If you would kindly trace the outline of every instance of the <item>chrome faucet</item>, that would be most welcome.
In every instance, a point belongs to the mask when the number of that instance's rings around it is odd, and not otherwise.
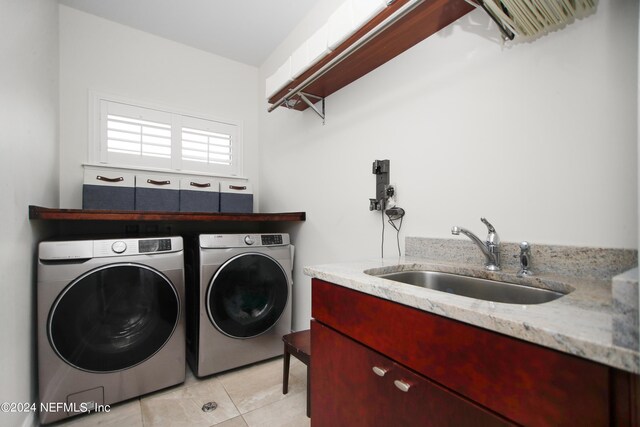
[[[485,218],[481,218],[481,221],[488,227],[488,234],[485,242],[481,241],[475,234],[464,228],[455,226],[451,228],[452,235],[458,235],[461,233],[470,238],[480,249],[486,258],[485,269],[491,271],[500,271],[500,239],[495,229]]]

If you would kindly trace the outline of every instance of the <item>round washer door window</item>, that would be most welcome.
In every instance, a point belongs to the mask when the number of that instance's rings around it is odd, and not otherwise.
[[[161,349],[171,336],[179,320],[180,303],[178,295],[173,285],[162,273],[147,266],[130,263],[110,265],[93,270],[75,280],[58,297],[50,312],[48,322],[49,340],[58,355],[71,365],[80,369],[93,372],[111,372],[126,369],[145,361]]]
[[[206,297],[207,309],[210,320],[219,331],[233,338],[251,338],[266,332],[276,324],[286,307],[289,295],[288,278],[279,263],[268,255],[257,253],[244,253],[231,258],[218,269],[211,280]]]

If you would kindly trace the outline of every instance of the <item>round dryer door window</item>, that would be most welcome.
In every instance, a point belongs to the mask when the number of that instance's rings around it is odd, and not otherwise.
[[[172,283],[160,272],[147,266],[130,263],[108,265],[91,271],[72,282],[60,295],[51,309],[48,321],[49,340],[58,355],[71,365],[83,370],[95,372],[111,372],[126,369],[145,361],[161,349],[171,336],[179,320],[180,303],[178,295]]]
[[[233,338],[250,338],[261,334],[267,331],[275,325],[286,308],[289,294],[289,289],[287,276],[280,264],[268,255],[256,253],[245,253],[231,258],[216,271],[210,283],[207,293],[207,309],[210,320],[219,331]]]

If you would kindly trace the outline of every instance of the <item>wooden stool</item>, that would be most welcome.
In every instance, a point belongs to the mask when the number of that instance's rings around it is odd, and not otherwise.
[[[298,359],[307,366],[307,416],[310,417],[310,371],[311,355],[310,330],[304,330],[284,335],[282,339],[284,343],[284,358],[283,381],[283,394],[288,394],[288,382],[290,362],[290,355],[292,355]]]

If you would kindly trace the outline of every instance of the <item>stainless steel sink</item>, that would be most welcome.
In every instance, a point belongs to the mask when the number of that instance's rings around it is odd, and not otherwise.
[[[559,292],[504,282],[490,280],[464,276],[448,273],[429,271],[402,271],[375,276],[412,285],[463,296],[489,301],[514,304],[540,304],[555,300],[565,295]]]

